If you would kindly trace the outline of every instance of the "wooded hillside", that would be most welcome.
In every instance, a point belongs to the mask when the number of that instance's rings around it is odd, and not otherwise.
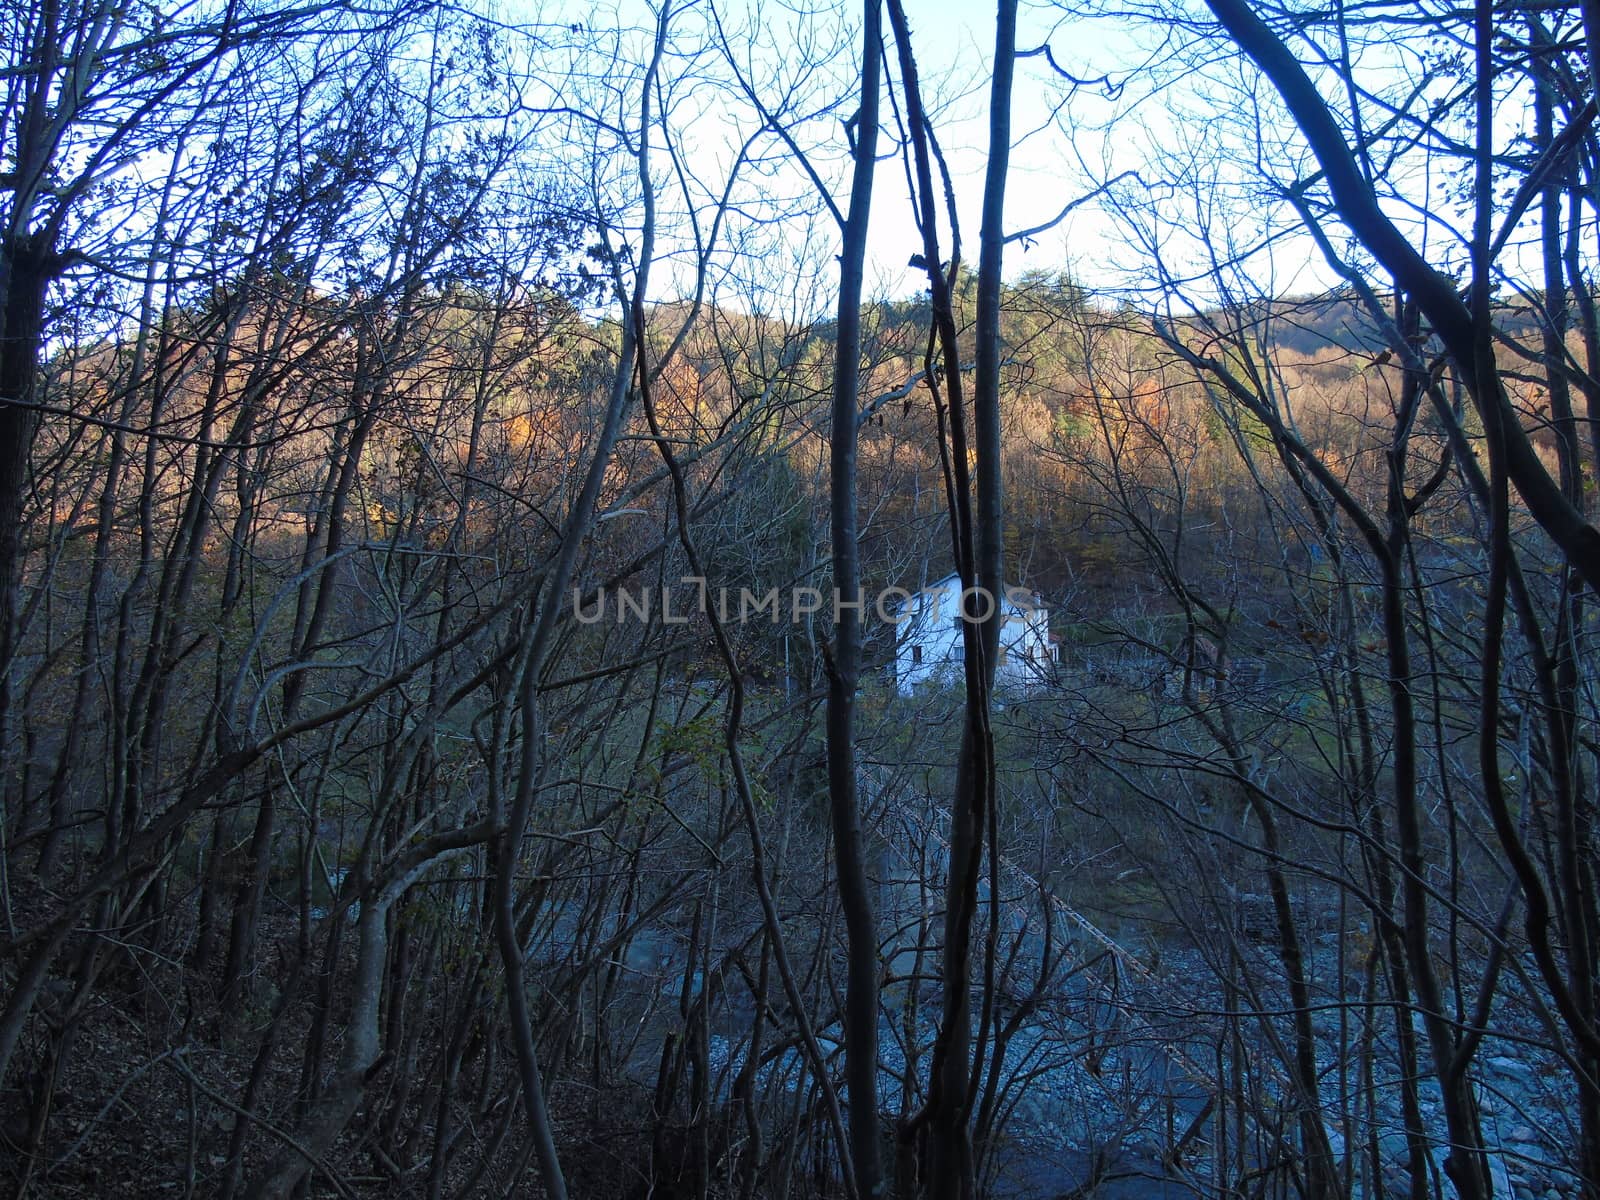
[[[1600,456],[1593,13],[1576,6],[1127,6],[1069,14],[1001,0],[970,79],[925,68],[938,15],[875,0],[838,13],[668,4],[602,17],[431,5],[37,3],[0,20],[0,1147],[0,1187],[17,1196],[1043,1197],[1600,1200],[1600,920],[1594,490]],[[964,599],[931,684],[896,687],[895,652],[919,636],[890,602],[955,573]],[[1024,227],[1012,158],[1049,130],[1077,148],[1054,221]],[[1023,686],[1003,672],[1007,587],[1046,606],[1054,662]],[[1122,258],[1098,273],[1024,256],[1091,207]],[[975,77],[990,138],[977,176],[941,142]],[[882,211],[908,201],[912,283],[882,285]]]

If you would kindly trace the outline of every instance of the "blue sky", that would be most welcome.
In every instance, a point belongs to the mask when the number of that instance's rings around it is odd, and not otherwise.
[[[1083,77],[1110,76],[1126,87],[1084,86],[1071,93],[1040,56],[1019,61],[1013,108],[1013,152],[1006,207],[1008,232],[1039,225],[1104,181],[1136,168],[1152,187],[1131,187],[1133,206],[1113,216],[1108,205],[1092,201],[1031,243],[1008,246],[1005,272],[1012,278],[1026,270],[1063,271],[1108,295],[1152,283],[1156,252],[1178,275],[1199,271],[1213,250],[1241,258],[1233,278],[1243,287],[1278,294],[1303,293],[1331,285],[1335,278],[1274,188],[1316,170],[1269,88],[1223,43],[1190,58],[1159,41],[1169,26],[1079,17],[1081,10],[1038,4],[1020,14],[1019,51],[1049,44],[1058,63]],[[859,5],[806,11],[739,0],[693,0],[678,7],[678,51],[665,70],[672,79],[672,135],[682,175],[660,154],[655,161],[664,228],[676,224],[680,265],[673,266],[671,236],[662,239],[663,262],[651,292],[660,299],[684,288],[681,251],[692,242],[680,186],[687,177],[704,233],[737,145],[762,125],[719,59],[711,14],[717,12],[762,103],[776,105],[788,94],[810,118],[789,126],[842,208],[846,201],[848,162],[843,116],[852,108],[859,51]],[[837,230],[787,149],[767,139],[767,171],[736,194],[736,213],[721,233],[745,238],[737,286],[727,282],[718,300],[738,304],[740,290],[761,306],[816,313],[827,310]],[[993,9],[943,0],[907,0],[921,79],[952,174],[967,264],[975,261],[985,161]],[[869,295],[898,298],[920,290],[925,282],[907,261],[922,248],[912,220],[903,165],[891,154],[881,159],[875,191],[868,279]],[[1427,241],[1430,259],[1447,266],[1460,247],[1442,191],[1448,182],[1402,160],[1393,171],[1399,190],[1390,204],[1392,216]],[[1357,56],[1370,86],[1406,88],[1422,67],[1421,54],[1377,39]],[[588,29],[638,31],[623,39],[634,62],[646,50],[654,11],[642,0],[625,0],[604,10],[581,7]],[[627,120],[628,72],[611,78],[619,120]],[[1214,286],[1197,278],[1187,287],[1193,302],[1208,303]],[[540,4],[539,20],[581,11],[579,6]],[[886,103],[884,151],[894,150],[894,111]],[[625,209],[629,172],[619,168],[611,180]],[[1505,107],[1508,137],[1521,112],[1514,102]],[[1343,104],[1343,90],[1323,77],[1330,101]],[[1163,69],[1142,69],[1155,56]]]

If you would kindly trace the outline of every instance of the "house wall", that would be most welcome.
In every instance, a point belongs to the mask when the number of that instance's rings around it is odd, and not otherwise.
[[[898,627],[895,677],[898,690],[905,695],[923,683],[959,686],[963,673],[963,646],[959,605],[960,581],[952,576],[921,591],[902,606],[903,619]],[[1053,673],[1048,610],[1042,605],[1025,609],[1007,598],[1001,604],[1004,620],[1000,634],[1001,655],[996,670],[996,689],[1027,690],[1048,683]]]

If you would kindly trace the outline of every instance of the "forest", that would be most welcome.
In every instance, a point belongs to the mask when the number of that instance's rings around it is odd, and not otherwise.
[[[1079,1200],[1600,1200],[1600,384],[1600,4],[1565,0],[1002,0],[979,13],[929,0],[634,0],[608,9],[489,0],[22,0],[0,16],[0,1192],[14,1197]],[[891,604],[952,579],[938,669],[907,683],[926,631]],[[1026,676],[1003,594],[1041,614]]]

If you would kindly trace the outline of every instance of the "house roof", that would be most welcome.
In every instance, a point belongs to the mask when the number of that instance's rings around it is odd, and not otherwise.
[[[909,598],[897,600],[892,607],[892,611],[900,612],[909,604],[916,602],[921,595],[944,590],[953,585],[959,587],[960,577],[958,572],[953,571],[940,578],[911,591]],[[1036,607],[1044,607],[1039,593],[1030,588],[1023,588],[1022,585],[1008,584],[1003,590],[1001,607],[1022,608],[1009,599],[1013,590],[1026,590],[1033,596],[1041,599],[1041,603]]]
[[[958,583],[960,579],[959,572],[952,571],[940,578],[926,584],[920,589],[913,590],[913,596],[918,591],[930,591],[942,588],[951,583]],[[1034,594],[1039,594],[1031,588],[1023,589],[1022,584],[1007,584],[1005,590],[1008,592],[1014,589],[1026,590]]]

